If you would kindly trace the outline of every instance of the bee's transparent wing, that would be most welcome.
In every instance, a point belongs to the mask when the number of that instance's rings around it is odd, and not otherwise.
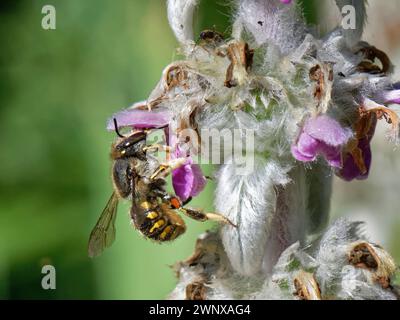
[[[103,252],[105,248],[111,246],[115,239],[115,235],[116,231],[115,226],[115,221],[117,213],[118,201],[119,200],[117,194],[114,192],[111,196],[90,235],[88,247],[88,253],[89,257],[95,257],[99,255]]]

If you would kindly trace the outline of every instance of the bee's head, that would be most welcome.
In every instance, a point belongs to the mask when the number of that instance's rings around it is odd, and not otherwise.
[[[111,151],[111,157],[114,159],[119,159],[129,157],[137,157],[143,153],[143,148],[146,142],[147,133],[144,131],[136,131],[128,136],[124,136],[119,132],[116,119],[114,119],[115,131],[119,138],[112,146]]]

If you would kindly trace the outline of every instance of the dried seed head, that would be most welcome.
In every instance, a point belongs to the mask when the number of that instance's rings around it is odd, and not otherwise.
[[[319,63],[310,69],[309,76],[311,81],[315,82],[313,93],[313,95],[316,101],[316,109],[313,114],[320,114],[326,113],[331,103],[331,98],[333,78],[333,71],[332,67],[330,63],[323,63],[320,65]]]
[[[361,53],[364,59],[357,67],[358,71],[367,73],[376,74],[383,73],[381,74],[386,74],[392,71],[393,66],[387,54],[373,46],[366,43],[362,43],[361,48],[356,52]],[[376,59],[380,62],[381,66],[375,64]]]
[[[205,300],[208,298],[207,297],[206,293],[207,289],[204,282],[200,281],[196,281],[191,283],[186,286],[186,300]]]
[[[224,85],[229,88],[244,84],[247,78],[247,73],[252,66],[253,60],[254,51],[249,49],[248,44],[243,42],[236,43],[231,43],[228,47],[227,51],[227,55],[231,63],[228,67],[226,74],[226,79]]]
[[[396,266],[393,259],[384,249],[379,246],[363,241],[361,242],[355,242],[350,245],[350,250],[348,254],[349,263],[357,268],[361,268],[369,270],[373,276],[373,281],[378,283],[385,289],[389,287],[391,278],[396,270]]]
[[[302,270],[297,273],[294,279],[295,295],[299,297],[299,299],[304,300],[321,300],[321,294],[319,286],[313,274]]]

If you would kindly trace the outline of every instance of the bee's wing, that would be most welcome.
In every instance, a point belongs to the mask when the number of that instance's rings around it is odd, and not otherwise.
[[[114,191],[106,205],[90,235],[88,247],[88,253],[89,257],[95,257],[99,255],[103,252],[105,248],[111,246],[115,239],[115,221],[117,213],[118,201],[119,200],[117,195]]]

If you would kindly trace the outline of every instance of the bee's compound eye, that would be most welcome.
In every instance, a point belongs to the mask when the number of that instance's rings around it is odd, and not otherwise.
[[[179,199],[175,197],[174,197],[170,199],[171,206],[175,209],[177,209],[181,207],[181,203]]]

